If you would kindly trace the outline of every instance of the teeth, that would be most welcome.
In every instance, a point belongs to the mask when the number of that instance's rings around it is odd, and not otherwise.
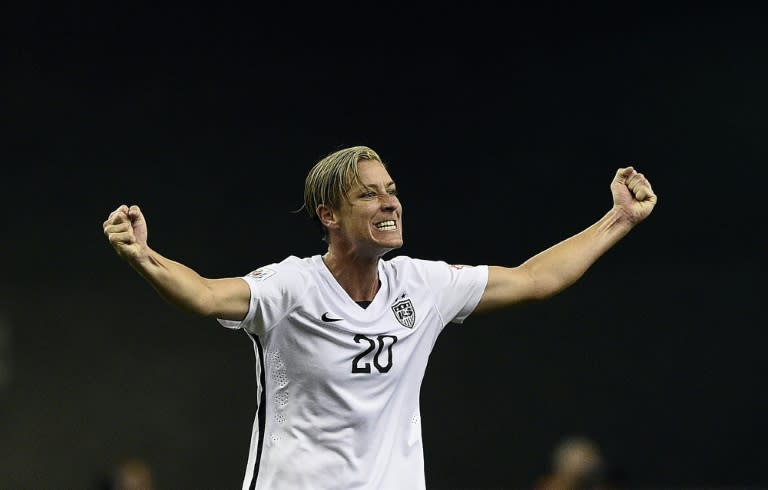
[[[379,223],[375,225],[379,230],[388,231],[396,230],[395,220],[388,220]]]

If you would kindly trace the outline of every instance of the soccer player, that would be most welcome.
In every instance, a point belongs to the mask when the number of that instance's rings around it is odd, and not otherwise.
[[[147,221],[138,206],[120,205],[103,223],[103,231],[116,251],[166,300],[190,312],[217,319],[225,327],[243,329],[253,341],[259,371],[258,398],[264,400],[257,408],[243,488],[270,489],[425,489],[425,478],[419,404],[419,392],[431,349],[443,328],[450,323],[462,323],[471,313],[503,308],[522,302],[549,298],[577,281],[596,260],[650,214],[657,200],[648,180],[632,167],[618,169],[610,185],[614,206],[594,224],[514,267],[480,265],[464,266],[400,256],[387,260],[382,257],[403,245],[402,208],[395,183],[379,155],[369,147],[358,146],[338,150],[316,163],[305,178],[304,209],[321,227],[327,246],[325,253],[307,257],[290,256],[281,261],[265,265],[241,277],[210,279],[160,254],[147,244]],[[264,410],[264,426],[259,423],[258,410]]]

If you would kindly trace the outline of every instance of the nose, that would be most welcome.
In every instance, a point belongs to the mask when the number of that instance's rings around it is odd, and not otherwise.
[[[399,204],[399,200],[398,200],[397,196],[392,195],[388,194],[381,195],[381,204],[383,209],[388,211],[392,211],[396,210]]]

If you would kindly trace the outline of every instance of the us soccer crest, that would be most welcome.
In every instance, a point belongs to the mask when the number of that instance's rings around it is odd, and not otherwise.
[[[392,306],[392,310],[398,322],[407,328],[413,328],[415,321],[415,310],[410,299],[404,299],[406,300],[399,301]]]

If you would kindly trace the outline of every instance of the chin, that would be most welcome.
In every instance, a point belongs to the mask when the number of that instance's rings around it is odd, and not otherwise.
[[[403,246],[403,240],[401,239],[399,240],[397,240],[390,243],[390,247],[388,247],[392,250],[400,248]]]
[[[390,251],[401,248],[403,245],[403,240],[401,239],[397,240],[393,240],[381,241],[378,242],[378,246],[383,250],[383,253],[387,253]]]

